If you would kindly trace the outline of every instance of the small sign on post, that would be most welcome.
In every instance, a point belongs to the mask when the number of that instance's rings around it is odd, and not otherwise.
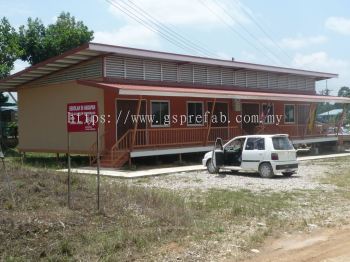
[[[68,162],[68,207],[71,208],[71,163],[70,150],[71,144],[70,137],[70,133],[79,132],[96,132],[97,136],[97,153],[96,151],[97,159],[97,205],[98,211],[100,208],[100,172],[99,149],[99,135],[98,110],[98,106],[97,102],[83,102],[81,103],[71,103],[67,104],[67,140]]]

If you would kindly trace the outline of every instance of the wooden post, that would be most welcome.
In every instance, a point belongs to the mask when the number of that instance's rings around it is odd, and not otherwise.
[[[25,160],[26,156],[25,152],[21,152],[21,157],[20,155],[21,159],[21,165],[24,165]]]
[[[6,169],[6,167],[3,152],[2,154],[2,150],[0,147],[0,157],[2,161],[3,169],[5,178],[8,188],[11,198],[13,206],[15,206],[15,201],[11,185],[11,183],[9,175]]]
[[[96,130],[97,138],[96,154],[97,160],[97,210],[100,211],[100,161],[99,138],[99,127],[97,127],[97,132]]]
[[[132,165],[132,161],[130,156],[129,154],[128,165],[129,169],[131,169]]]
[[[345,103],[343,106],[343,112],[342,112],[339,120],[337,124],[337,132],[338,142],[338,146],[343,146],[344,142],[343,133],[340,137],[339,134],[340,129],[344,123],[344,121],[346,118],[347,105]]]
[[[138,125],[137,119],[136,122],[135,121],[133,131],[131,144],[130,149],[131,151],[135,143],[136,138],[136,134]],[[142,101],[142,96],[139,96],[138,104],[137,107],[137,111],[136,116],[138,116],[140,114]],[[138,118],[139,117],[135,118],[138,119]]]
[[[205,145],[209,144],[208,143],[210,133],[212,120],[211,118],[212,118],[214,111],[216,102],[216,98],[214,98],[211,110],[211,114],[210,114],[208,126],[206,139],[205,141]]]
[[[308,134],[309,129],[310,127],[310,132],[312,135],[312,130],[314,126],[315,119],[316,107],[316,103],[312,103],[310,106],[308,118],[306,122],[306,128],[304,134],[304,136]]]
[[[67,198],[68,206],[69,210],[71,207],[71,164],[70,147],[70,132],[68,132],[67,139],[67,148],[68,154],[67,152],[68,160],[68,182],[67,180],[68,186],[68,194]]]
[[[179,157],[179,164],[182,164],[182,154],[180,152]]]

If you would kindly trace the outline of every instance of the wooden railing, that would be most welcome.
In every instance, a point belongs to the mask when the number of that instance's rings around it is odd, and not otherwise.
[[[111,159],[113,162],[114,163],[118,161],[119,157],[129,152],[131,146],[131,142],[133,130],[130,129],[112,146],[111,151]]]
[[[133,147],[136,148],[159,147],[185,146],[196,145],[204,145],[215,142],[217,137],[221,137],[225,141],[235,136],[240,135],[240,128],[236,127],[211,127],[208,135],[208,127],[194,127],[192,128],[164,128],[144,129],[140,129],[136,131],[135,142]]]
[[[163,128],[139,129],[135,131],[131,129],[124,134],[105,154],[115,164],[120,158],[124,157],[134,149],[171,147],[204,146],[213,144],[218,137],[222,138],[225,142],[237,136],[245,134],[243,133],[240,127],[211,127],[210,130],[206,127],[188,127],[184,128]],[[254,134],[274,134],[279,133],[288,134],[292,138],[318,137],[328,135],[325,131],[327,128],[318,124],[317,123],[312,131],[313,132],[305,133],[306,125],[292,124],[288,124],[278,125],[272,124],[270,125],[266,124],[263,126],[257,126]],[[90,164],[94,164],[96,161],[96,141],[91,147]],[[105,134],[100,135],[100,141],[103,141]],[[135,137],[134,132],[136,132]]]
[[[307,128],[305,124],[289,124],[277,125],[273,124],[269,125],[270,124],[265,124],[263,127],[262,125],[257,127],[255,133],[260,134],[272,134],[276,133],[287,134],[292,138],[301,138],[299,139],[310,137],[318,137],[327,136],[327,130],[324,126],[319,124],[315,124],[315,125],[311,131],[306,132]]]

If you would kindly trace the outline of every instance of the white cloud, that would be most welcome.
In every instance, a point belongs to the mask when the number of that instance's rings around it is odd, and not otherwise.
[[[293,64],[298,67],[312,66],[316,69],[329,71],[329,70],[333,71],[338,69],[342,69],[346,68],[350,66],[349,62],[345,60],[332,58],[325,52],[321,51],[322,52],[317,52],[305,55],[299,53],[294,57]]]
[[[295,55],[293,62],[294,67],[312,70],[324,72],[335,73],[339,74],[339,78],[330,80],[328,85],[331,90],[333,90],[333,95],[336,95],[339,88],[343,86],[350,86],[350,61],[342,59],[334,58],[330,57],[326,52],[320,51],[322,52],[317,52],[309,54],[303,54],[299,53]]]
[[[232,6],[228,0],[220,1],[220,5],[212,1],[207,1],[169,0],[165,1],[159,0],[134,0],[133,2],[144,10],[153,17],[165,24],[185,26],[189,25],[204,28],[207,26],[225,26],[218,17],[213,14],[213,12],[215,13],[226,21],[231,24],[235,24],[227,13],[229,13],[234,19],[240,23],[248,23],[249,19],[244,14],[241,10],[242,7],[238,5]],[[119,18],[122,17],[130,21],[129,17],[114,6],[110,5],[110,11]],[[124,5],[124,7],[136,13],[134,9],[133,11],[130,6]],[[119,5],[123,4],[119,1]],[[204,4],[200,3],[204,1]]]
[[[94,33],[94,42],[116,45],[136,47],[151,48],[159,48],[160,46],[159,36],[154,32],[140,25],[128,24],[114,31],[100,31]]]
[[[243,50],[241,53],[240,61],[241,60],[245,62],[255,63],[257,62],[257,58],[255,54],[247,51]]]
[[[283,38],[280,42],[281,47],[287,48],[290,49],[295,49],[293,50],[299,49],[313,45],[325,43],[328,40],[327,37],[321,35],[317,36],[304,36],[300,35],[296,37],[291,37]]]
[[[327,29],[328,27],[328,29],[344,35],[350,35],[350,18],[338,17],[330,17],[326,20],[325,25]]]
[[[11,74],[17,73],[17,72],[21,71],[27,67],[31,65],[28,62],[24,61],[17,59],[19,60],[16,60],[14,64],[14,68],[11,72]]]
[[[204,30],[209,31],[215,28],[227,26],[221,19],[223,19],[233,27],[235,23],[246,24],[251,21],[245,16],[241,5],[234,5],[228,0],[213,1],[201,0],[192,1],[184,0],[169,0],[165,1],[159,0],[147,0],[117,1],[114,0],[114,5],[110,4],[108,10],[119,20],[125,24],[120,28],[108,31],[100,31],[95,33],[94,41],[104,43],[146,48],[154,48],[161,49],[162,35],[159,31],[164,31],[164,28],[157,22],[161,22],[164,25],[182,35],[181,28],[190,27],[199,30]],[[133,13],[143,20],[143,25],[128,16],[125,11]],[[124,7],[124,13],[116,7],[120,6]],[[185,38],[193,40],[190,36],[183,35]],[[234,19],[232,21],[231,15]]]

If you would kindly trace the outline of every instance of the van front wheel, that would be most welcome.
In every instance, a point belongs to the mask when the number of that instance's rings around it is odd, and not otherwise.
[[[270,163],[262,163],[261,165],[260,163],[259,169],[259,173],[262,178],[270,178],[274,177],[274,173],[272,167]]]
[[[219,168],[215,167],[212,161],[212,159],[209,159],[207,162],[207,169],[210,174],[215,174],[219,172]]]

